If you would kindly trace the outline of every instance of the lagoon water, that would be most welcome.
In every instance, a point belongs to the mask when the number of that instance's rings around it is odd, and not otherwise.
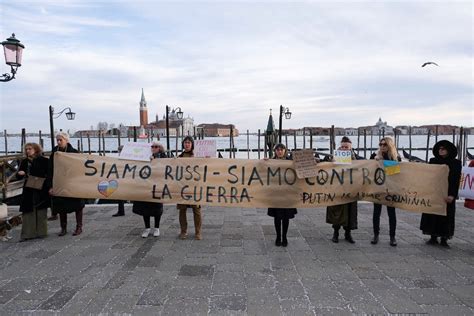
[[[248,148],[257,150],[258,146],[258,136],[254,135],[248,135],[248,142],[246,133],[234,138],[234,145],[239,151],[235,153],[235,157],[245,159],[258,159],[258,152],[254,151],[248,153],[244,151]],[[313,147],[322,152],[328,152],[329,144],[329,136],[313,136]],[[17,136],[9,136],[7,139],[8,153],[16,153],[21,151],[21,137]],[[425,148],[427,143],[427,135],[414,135],[412,138],[412,148]],[[118,146],[118,140],[116,136],[109,138],[105,138],[105,147],[107,151],[116,151]],[[205,139],[212,139],[216,140],[218,149],[225,149],[230,147],[229,142],[229,137],[209,137]],[[310,148],[310,137],[296,136],[296,148]],[[398,147],[402,156],[401,149],[409,147],[409,139],[408,135],[399,135]],[[366,136],[367,148],[377,148],[379,137],[375,136]],[[295,141],[293,136],[282,137],[282,142],[287,143],[289,149],[295,148]],[[99,147],[99,138],[90,138],[90,151],[97,151]],[[50,137],[47,136],[43,136],[44,150],[49,152],[51,149]],[[425,159],[426,155],[426,151],[422,150],[412,150],[412,155]],[[0,155],[5,155],[5,137],[0,137]],[[468,137],[468,148],[471,148],[470,152],[474,154],[474,137]],[[364,139],[361,135],[359,142],[360,149],[359,154],[363,156]],[[170,146],[173,151],[176,149],[176,137],[170,138]],[[438,140],[445,139],[453,141],[453,135],[439,135]],[[27,142],[39,142],[39,136],[27,137]],[[87,138],[82,138],[84,152],[88,152],[88,147]],[[348,136],[352,141],[354,148],[357,148],[357,136]],[[79,138],[71,138],[70,142],[77,149]],[[429,143],[430,149],[435,143],[435,137],[431,135]],[[264,146],[264,138],[260,136],[260,148],[263,150]],[[229,152],[221,152],[223,158],[229,158]],[[128,142],[129,138],[121,138],[121,144]],[[166,138],[161,138],[160,142],[166,146]],[[343,136],[336,136],[336,143],[338,143]],[[108,156],[116,156],[116,153],[107,153]],[[139,139],[140,142],[147,142],[147,139]],[[371,151],[367,150],[366,156],[369,157]],[[262,150],[259,158],[263,158],[264,154]],[[178,143],[178,149],[180,149],[181,138]],[[432,157],[431,149],[427,157]],[[455,140],[457,143],[458,136]]]

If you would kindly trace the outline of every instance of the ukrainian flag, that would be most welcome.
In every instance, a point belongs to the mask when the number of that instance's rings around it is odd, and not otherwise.
[[[384,170],[387,176],[388,175],[392,175],[400,173],[400,165],[398,161],[386,160],[383,161],[384,166]]]

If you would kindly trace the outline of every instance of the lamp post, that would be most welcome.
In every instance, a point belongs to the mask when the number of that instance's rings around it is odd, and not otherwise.
[[[169,158],[170,156],[170,149],[169,130],[169,112],[171,108],[167,105],[166,106],[166,133],[167,145],[167,149],[168,153],[167,154]],[[176,111],[177,120],[178,119],[182,119],[183,117],[183,113],[180,107],[179,107],[172,109],[172,111]]]
[[[285,119],[291,119],[291,115],[292,113],[290,112],[288,107],[284,107],[281,105],[280,104],[279,121],[279,132],[278,136],[279,138],[278,142],[281,143],[282,141],[282,119],[284,113],[285,115]]]
[[[54,147],[54,126],[53,119],[60,117],[63,112],[67,110],[69,111],[65,113],[65,114],[68,120],[74,120],[75,116],[75,112],[72,112],[71,108],[69,107],[64,108],[64,109],[57,113],[54,112],[54,108],[50,104],[49,109],[50,131],[51,139],[51,151]]]
[[[4,78],[2,80],[0,77],[0,81],[5,82],[15,79],[15,75],[18,69],[21,65],[22,56],[22,52],[25,47],[19,40],[15,38],[14,32],[11,37],[1,43],[3,45],[4,51],[5,60],[6,64],[11,67],[11,74],[7,73],[0,76]]]

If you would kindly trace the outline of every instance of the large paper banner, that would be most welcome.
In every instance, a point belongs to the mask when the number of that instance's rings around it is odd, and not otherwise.
[[[413,211],[445,215],[448,183],[448,167],[444,165],[405,163],[401,164],[400,173],[390,176],[386,176],[382,161],[370,160],[353,161],[351,166],[343,166],[332,163],[321,163],[317,165],[317,176],[298,180],[292,161],[271,159],[267,160],[260,160],[201,158],[156,159],[151,162],[125,161],[108,157],[57,152],[55,158],[53,193],[58,196],[88,198],[107,198],[121,200],[135,200],[168,203],[198,204],[231,207],[252,207],[309,208],[346,203],[357,200],[369,201]]]
[[[462,197],[470,199],[474,199],[474,168],[472,167],[463,167],[462,170],[460,185],[459,190],[459,196]]]

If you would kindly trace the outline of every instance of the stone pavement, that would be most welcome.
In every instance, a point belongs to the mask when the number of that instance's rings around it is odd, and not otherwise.
[[[85,231],[80,237],[57,237],[59,222],[50,225],[50,236],[44,239],[19,243],[19,228],[12,231],[12,241],[0,243],[0,315],[33,313],[40,315],[58,314],[65,315],[83,314],[246,315],[383,314],[390,313],[444,315],[474,315],[474,211],[458,206],[455,237],[450,241],[451,249],[425,245],[426,237],[418,230],[420,215],[399,210],[397,231],[398,247],[389,247],[387,214],[384,207],[381,222],[381,239],[379,245],[371,245],[371,204],[359,203],[359,229],[352,233],[357,244],[353,245],[341,240],[337,245],[329,241],[333,230],[325,221],[325,209],[300,209],[296,218],[290,222],[288,248],[275,247],[273,222],[264,209],[250,209],[203,207],[203,240],[196,241],[191,238],[184,241],[177,239],[179,227],[175,206],[166,206],[161,225],[161,237],[140,238],[143,225],[141,217],[131,213],[131,205],[126,206],[126,217],[111,217],[117,206],[87,206],[85,210]],[[73,231],[75,221],[71,213],[69,217],[69,232]],[[193,219],[189,209],[188,218]]]

